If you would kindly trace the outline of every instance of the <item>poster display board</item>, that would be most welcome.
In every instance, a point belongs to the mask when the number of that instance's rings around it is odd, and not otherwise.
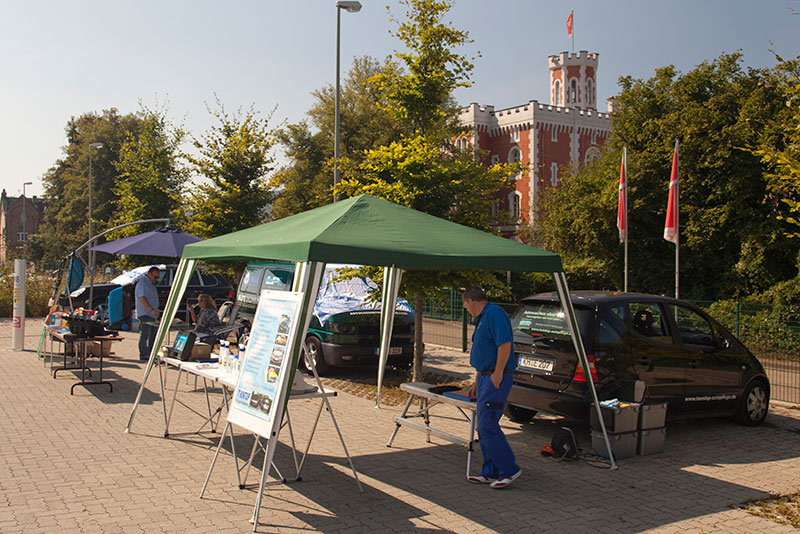
[[[299,342],[298,323],[303,319],[299,316],[303,292],[264,290],[260,296],[242,366],[233,395],[228,415],[229,422],[268,439],[276,435],[276,426],[280,425],[284,401],[287,392],[293,349]]]

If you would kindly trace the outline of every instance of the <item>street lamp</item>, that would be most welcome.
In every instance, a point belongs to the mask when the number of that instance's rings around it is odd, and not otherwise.
[[[350,13],[354,13],[360,11],[362,6],[359,1],[338,0],[336,3],[337,11],[336,57],[336,83],[335,106],[335,127],[334,166],[334,188],[339,184],[339,174],[338,161],[340,154],[339,148],[340,134],[340,27],[341,11],[344,10]],[[334,191],[334,203],[336,200],[336,195]]]
[[[93,236],[92,215],[92,192],[93,188],[92,179],[92,148],[96,148],[99,149],[103,147],[103,144],[99,142],[89,143],[89,189],[88,206],[89,228],[89,240],[91,240]],[[93,304],[93,285],[95,266],[95,253],[93,250],[89,250],[89,264],[90,278],[89,303],[90,309]]]
[[[26,224],[27,220],[26,215],[26,185],[32,185],[32,182],[23,182],[23,196],[22,200],[23,202],[22,210],[23,218],[23,225],[22,229],[23,231],[24,241],[27,242],[28,237],[27,234]],[[27,243],[22,243],[24,245]]]

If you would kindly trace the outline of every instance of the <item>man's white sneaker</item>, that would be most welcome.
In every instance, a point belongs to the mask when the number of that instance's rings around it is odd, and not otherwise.
[[[475,484],[490,484],[496,481],[496,479],[488,478],[481,475],[471,475],[467,477],[468,482]]]
[[[514,474],[510,477],[501,478],[495,481],[490,483],[490,487],[494,489],[500,489],[504,488],[508,486],[522,474],[522,470],[520,469]]]

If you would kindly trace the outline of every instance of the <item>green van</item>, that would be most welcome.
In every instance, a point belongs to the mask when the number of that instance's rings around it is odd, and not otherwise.
[[[326,267],[307,334],[306,342],[319,374],[324,375],[333,367],[377,365],[380,339],[380,303],[371,302],[366,298],[369,290],[376,287],[373,282],[360,278],[335,282],[336,270],[353,266],[332,264]],[[265,261],[249,263],[241,277],[233,313],[236,321],[251,323],[256,309],[261,291],[265,289],[287,291],[291,289],[295,265],[291,263]],[[388,364],[395,367],[410,368],[413,361],[414,323],[413,309],[405,299],[398,298]],[[301,367],[311,372],[302,360]]]

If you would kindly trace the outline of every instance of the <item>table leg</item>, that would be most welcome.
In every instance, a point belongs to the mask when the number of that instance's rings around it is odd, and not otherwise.
[[[179,373],[176,379],[172,400],[170,405],[169,412],[165,420],[165,426],[164,437],[168,437],[169,433],[168,432],[169,424],[174,406],[177,395],[177,389],[178,391],[180,377],[183,372],[183,368],[179,368],[178,373]],[[166,379],[166,375],[164,378]],[[160,367],[159,372],[160,374]]]
[[[399,418],[405,418],[408,411],[414,399],[415,395],[410,394],[408,399],[402,412]],[[395,424],[395,428],[386,446],[391,448],[392,443],[396,436],[398,432],[401,425],[396,422]]]

